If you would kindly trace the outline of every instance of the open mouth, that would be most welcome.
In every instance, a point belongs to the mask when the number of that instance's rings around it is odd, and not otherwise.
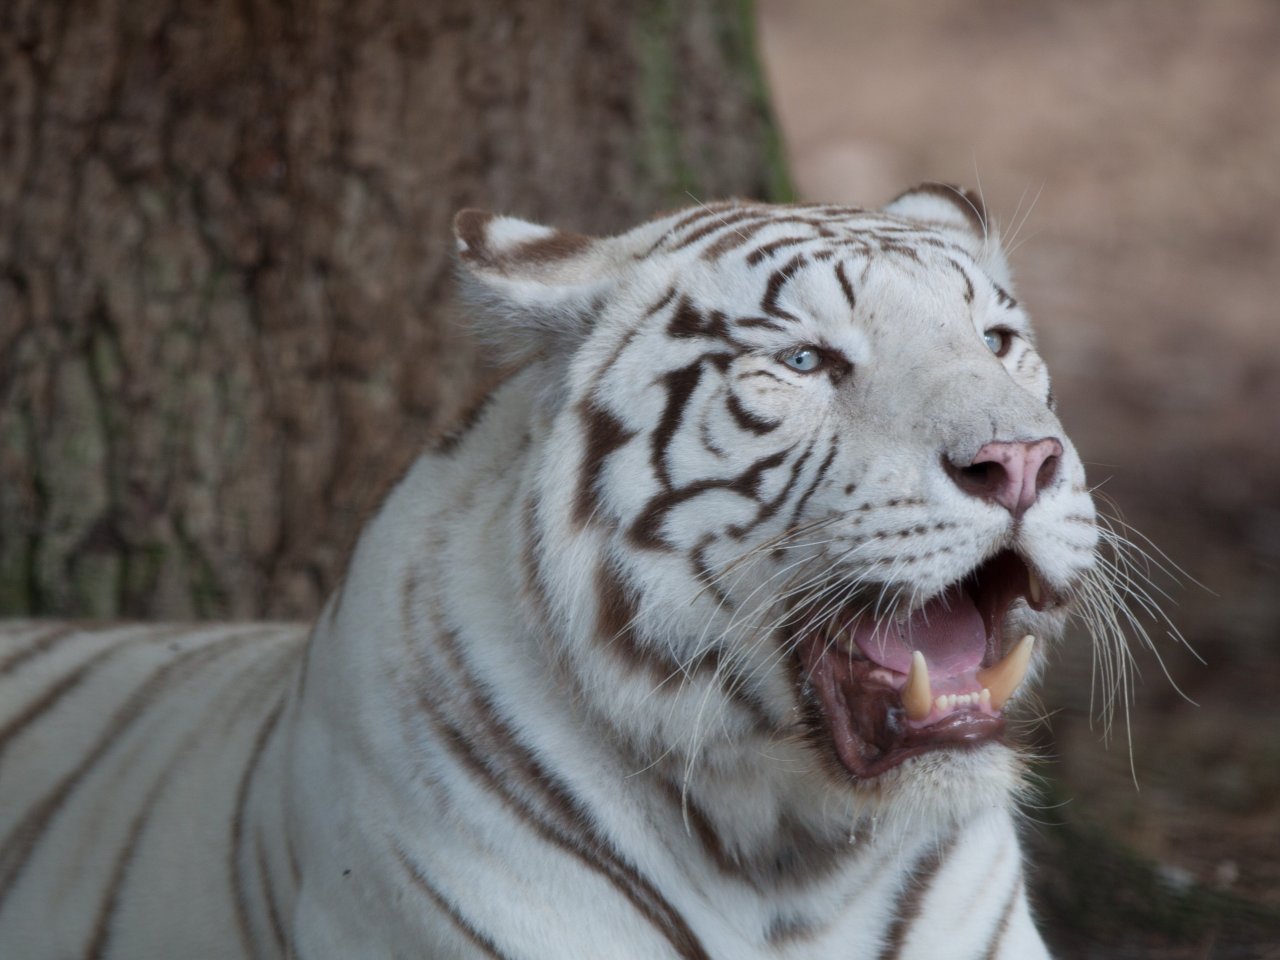
[[[1056,602],[1018,553],[1002,551],[904,618],[878,618],[850,610],[803,629],[798,649],[812,724],[825,729],[843,766],[856,778],[874,778],[915,755],[931,750],[972,746],[1001,737],[1006,726],[1001,712],[1024,679],[1033,653],[1034,637],[1027,635],[1005,644],[1005,621],[1012,605],[1021,598],[1032,610],[1044,610]]]

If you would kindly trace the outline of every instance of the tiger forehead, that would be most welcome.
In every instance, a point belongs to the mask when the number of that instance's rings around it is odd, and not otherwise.
[[[875,320],[877,326],[914,314],[972,316],[976,289],[990,286],[996,298],[1000,292],[967,253],[926,247],[927,253],[897,248],[869,250],[854,244],[811,237],[804,246],[796,244],[784,254],[753,266],[742,262],[710,264],[697,257],[679,264],[672,276],[673,283],[664,302],[678,305],[668,333],[678,336],[702,335],[725,324],[751,331],[760,337],[813,334],[815,324],[826,329],[848,329],[855,318],[862,327]],[[693,305],[706,315],[695,321]],[[1001,303],[1011,308],[1016,303],[1008,296]],[[666,312],[655,307],[648,315]],[[774,240],[765,245],[774,247],[782,241]]]
[[[755,266],[800,247],[816,259],[858,256],[895,255],[917,260],[926,249],[968,257],[964,249],[930,228],[884,214],[846,206],[777,206],[718,204],[701,208],[677,219],[650,248],[637,256],[641,260],[660,254],[694,253],[703,261],[714,262],[731,257]]]

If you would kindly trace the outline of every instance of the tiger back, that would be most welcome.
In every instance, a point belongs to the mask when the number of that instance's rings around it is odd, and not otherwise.
[[[12,624],[0,652],[0,953],[7,958],[675,958],[713,960],[1046,956],[1027,901],[1016,820],[1025,767],[1006,725],[1096,567],[1097,524],[1079,458],[1054,414],[1048,377],[982,207],[965,192],[926,184],[878,211],[816,205],[714,204],[663,216],[613,238],[591,238],[469,210],[455,220],[462,287],[480,340],[509,373],[460,426],[422,455],[364,530],[344,579],[313,626],[92,627]]]

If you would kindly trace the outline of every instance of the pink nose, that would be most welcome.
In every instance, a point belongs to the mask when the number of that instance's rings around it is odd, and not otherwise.
[[[1040,492],[1054,479],[1063,448],[1056,438],[1044,438],[1034,441],[994,441],[986,444],[978,451],[971,464],[965,467],[950,466],[949,472],[956,484],[967,493],[1000,504],[1015,517],[1020,517],[1037,499]]]

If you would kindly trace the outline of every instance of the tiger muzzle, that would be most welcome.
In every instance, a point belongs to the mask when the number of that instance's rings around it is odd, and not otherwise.
[[[1034,653],[1035,637],[1029,633],[1005,642],[1005,621],[1012,606],[1021,599],[1030,610],[1044,610],[1059,603],[1019,554],[1006,549],[903,618],[879,617],[851,610],[821,623],[800,621],[795,637],[802,668],[802,693],[811,730],[829,741],[844,768],[857,779],[873,778],[919,754],[945,748],[965,748],[1002,738],[1005,730],[1004,709],[1024,681]]]

